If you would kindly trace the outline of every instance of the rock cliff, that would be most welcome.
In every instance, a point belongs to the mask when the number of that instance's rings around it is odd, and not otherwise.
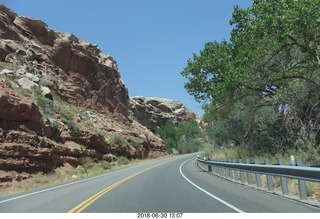
[[[129,119],[129,101],[128,90],[121,78],[118,70],[116,61],[110,56],[104,55],[97,46],[86,42],[69,33],[58,33],[50,29],[46,24],[41,21],[25,17],[21,17],[0,3],[0,183],[13,180],[19,180],[27,178],[32,174],[39,171],[50,172],[67,162],[75,167],[80,164],[80,157],[90,157],[97,160],[115,161],[119,155],[131,158],[157,157],[166,153],[163,141],[142,125]],[[122,141],[113,140],[117,138]]]
[[[46,24],[41,21],[19,16],[1,4],[0,27],[0,61],[9,62],[16,66],[19,75],[15,74],[16,78],[20,78],[20,83],[29,84],[36,82],[53,90],[64,100],[72,104],[89,108],[94,109],[102,113],[109,114],[119,118],[126,118],[128,113],[128,91],[119,74],[116,61],[112,57],[102,54],[97,45],[93,45],[82,40],[69,33],[58,33],[48,28]]]
[[[145,126],[150,130],[155,131],[156,127],[163,126],[166,122],[170,120],[174,122],[196,120],[201,127],[201,119],[192,111],[188,109],[185,105],[178,101],[165,98],[149,97],[136,96],[130,98],[130,109],[135,118],[139,121],[138,122]]]

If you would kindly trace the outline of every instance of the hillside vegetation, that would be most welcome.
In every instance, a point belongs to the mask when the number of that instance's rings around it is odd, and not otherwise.
[[[208,134],[217,147],[233,145],[232,149],[237,156],[285,156],[289,154],[298,154],[302,156],[311,164],[319,164],[320,142],[320,22],[320,0],[301,0],[297,1],[289,0],[254,0],[252,6],[246,9],[235,6],[230,23],[232,28],[230,40],[207,42],[199,54],[193,54],[193,58],[189,59],[187,65],[181,73],[189,81],[184,85],[188,92],[200,102],[204,103],[203,107],[205,111],[204,119],[208,124]]]
[[[184,121],[176,123],[170,120],[165,125],[156,128],[155,133],[162,138],[164,142],[169,153],[177,153],[182,154],[196,152],[202,148],[204,144],[203,138],[205,135],[203,131],[199,128],[199,124],[194,120],[188,121]]]

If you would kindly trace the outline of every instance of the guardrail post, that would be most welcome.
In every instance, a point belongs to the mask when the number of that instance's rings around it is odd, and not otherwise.
[[[225,177],[228,178],[229,178],[229,169],[226,167],[224,167],[225,173]],[[226,159],[224,162],[228,162]]]
[[[240,175],[241,183],[244,184],[244,171],[240,171]],[[242,163],[242,159],[239,159],[239,163]]]
[[[299,192],[301,201],[302,200],[306,200],[308,199],[307,196],[307,191],[306,187],[305,180],[300,180],[299,178],[298,182],[299,186]],[[302,159],[298,159],[297,162],[297,166],[303,166],[302,161]]]
[[[223,167],[219,167],[219,175],[222,176],[224,175],[224,171]],[[222,162],[224,160],[220,159],[219,162]]]
[[[216,166],[214,167],[216,172],[214,172],[218,175],[220,175],[219,168],[219,166]],[[218,160],[215,160],[219,162],[219,158]]]
[[[291,155],[290,158],[290,164],[291,166],[295,166],[296,164],[294,155]]]
[[[228,162],[224,160],[218,160],[218,164],[214,161],[206,160],[201,158],[197,158],[199,166],[204,169],[208,169],[216,172],[223,177],[228,176],[231,168],[234,172],[235,180],[239,180],[239,173],[240,177],[241,183],[245,183],[245,172],[247,175],[248,181],[248,185],[251,186],[253,185],[252,178],[252,173],[256,174],[257,187],[262,187],[261,179],[261,175],[266,175],[268,182],[268,190],[274,191],[273,176],[280,177],[281,181],[282,192],[285,196],[289,194],[287,182],[287,178],[291,178],[299,180],[298,181],[300,200],[306,200],[308,199],[306,183],[306,180],[320,182],[320,169],[318,168],[303,167],[302,161],[301,159],[295,160],[293,156],[291,156],[291,167],[285,165],[283,160],[279,159],[279,166],[276,167],[270,164],[269,160],[265,160],[266,166],[261,165],[258,160],[254,160],[255,165],[251,164],[251,160],[247,159],[245,165],[240,158],[238,162],[243,164],[236,164],[236,160],[232,160],[233,164],[221,163],[222,162]]]
[[[257,187],[260,188],[262,187],[261,182],[261,175],[257,173],[254,175],[256,175],[256,179]],[[256,159],[254,160],[255,164],[259,164],[259,161]]]
[[[236,169],[234,169],[234,177],[235,181],[238,181],[238,170]],[[235,160],[234,158],[233,163],[237,163],[236,158]]]
[[[234,170],[233,169],[229,169],[229,176],[231,177],[229,177],[232,181],[234,178]],[[229,163],[233,163],[233,160],[229,160]]]
[[[288,187],[287,182],[287,178],[285,177],[280,177],[281,181],[282,194],[285,195],[289,195]],[[284,161],[283,159],[279,159],[279,165],[285,165]]]
[[[247,173],[248,181],[248,185],[252,185],[252,177],[251,172],[248,171]],[[248,159],[246,159],[246,163],[249,164],[250,164],[250,160]]]
[[[274,191],[273,180],[272,176],[271,175],[267,175],[268,190],[270,191]],[[270,161],[267,159],[266,158],[265,163],[266,165],[270,165]]]

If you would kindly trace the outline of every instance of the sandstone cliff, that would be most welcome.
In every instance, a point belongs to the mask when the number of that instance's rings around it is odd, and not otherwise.
[[[119,118],[123,117],[126,118],[128,113],[128,91],[119,74],[115,60],[110,56],[106,56],[102,54],[98,47],[82,40],[69,33],[57,33],[52,30],[43,22],[25,17],[18,16],[10,10],[1,5],[0,26],[0,60],[14,65],[18,74],[15,74],[16,78],[23,78],[22,82],[29,83],[36,82],[53,90],[64,100],[72,104],[89,108],[94,109],[102,113],[110,114]],[[26,75],[26,73],[32,74],[31,78]]]
[[[62,165],[68,163],[75,167],[80,164],[80,157],[90,157],[97,160],[115,161],[119,155],[131,158],[157,157],[166,153],[163,141],[142,125],[128,118],[129,100],[128,91],[119,74],[116,61],[110,56],[103,55],[98,46],[86,42],[69,33],[58,33],[52,30],[42,21],[19,16],[0,3],[0,168],[0,182],[25,179],[37,171],[49,172]],[[114,141],[117,137],[120,141]]]
[[[166,122],[170,120],[174,122],[187,121],[194,120],[198,122],[199,126],[203,126],[200,117],[196,115],[193,111],[189,110],[185,105],[178,101],[165,98],[149,97],[136,96],[130,98],[130,109],[133,115],[138,121],[140,123],[145,126],[150,130],[155,131],[156,127],[163,126]]]

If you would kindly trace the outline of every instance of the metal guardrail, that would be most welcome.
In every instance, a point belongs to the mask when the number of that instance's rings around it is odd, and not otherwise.
[[[283,160],[279,160],[279,163],[274,165],[267,160],[261,163],[257,160],[252,164],[248,158],[244,164],[241,159],[239,161],[233,160],[228,161],[220,160],[214,160],[203,158],[197,156],[198,165],[203,169],[213,173],[230,179],[245,184],[245,177],[248,185],[253,185],[253,181],[252,174],[255,174],[255,180],[257,188],[262,188],[261,175],[266,175],[267,177],[268,190],[274,193],[273,177],[276,176],[280,177],[282,193],[285,195],[289,195],[288,188],[287,178],[296,179],[298,180],[300,200],[307,200],[307,189],[305,181],[320,182],[320,168],[314,167],[308,167],[302,166],[302,160],[300,159],[295,163],[291,166],[285,165]]]

